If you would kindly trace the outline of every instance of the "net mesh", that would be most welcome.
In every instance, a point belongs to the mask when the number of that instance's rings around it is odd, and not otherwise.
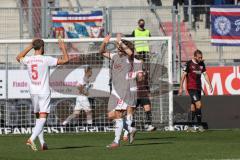
[[[70,42],[66,43],[67,49],[70,56],[70,61],[68,64],[51,68],[51,74],[50,83],[52,88],[51,103],[51,111],[48,117],[46,128],[46,132],[50,133],[87,132],[112,131],[113,125],[107,118],[108,101],[110,93],[111,87],[109,71],[111,68],[110,61],[99,54],[99,47],[101,43],[96,41],[86,42],[80,42]],[[29,81],[26,67],[18,63],[15,58],[17,54],[29,44],[17,43],[15,44],[0,44],[0,72],[1,76],[0,81],[0,104],[1,134],[5,134],[12,133],[16,134],[20,133],[25,134],[30,133],[35,123],[35,118],[31,101],[27,85]],[[169,97],[168,93],[169,89],[168,77],[168,41],[167,40],[155,40],[147,41],[151,50],[144,63],[147,68],[149,83],[149,87],[151,92],[152,122],[159,130],[169,125]],[[91,67],[93,72],[91,80],[95,89],[90,91],[88,98],[92,114],[93,125],[88,125],[87,120],[87,113],[82,109],[80,114],[71,120],[66,126],[61,125],[67,117],[73,113],[76,102],[76,98],[78,95],[76,84],[78,80],[84,76],[84,71],[88,65]],[[144,126],[146,122],[145,114],[143,107],[138,106],[134,115],[134,125],[140,130],[145,130]],[[59,57],[61,54],[57,43],[45,42],[45,54],[50,56]],[[112,52],[116,52],[116,46],[112,42],[107,48]],[[58,81],[63,81],[61,85],[56,85]],[[29,55],[33,55],[33,51],[30,51]]]

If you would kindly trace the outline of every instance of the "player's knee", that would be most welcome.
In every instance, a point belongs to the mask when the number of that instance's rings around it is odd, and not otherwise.
[[[39,113],[39,118],[47,118],[48,114],[49,113]]]
[[[109,112],[107,115],[109,120],[111,120],[115,119],[115,113],[113,112]]]
[[[77,111],[73,111],[75,112],[73,113],[75,116],[80,115],[80,110],[75,110]]]
[[[122,111],[115,111],[115,119],[119,119],[122,118],[122,114],[123,116]]]
[[[201,109],[202,103],[201,105],[201,101],[197,101],[196,103],[195,101],[195,105],[197,109]]]
[[[196,109],[195,104],[191,104],[191,111],[193,111],[193,113]]]
[[[127,114],[133,114],[134,110],[134,108],[130,106],[128,106],[127,110]]]
[[[144,111],[146,112],[151,111],[151,106],[149,105],[144,105]]]

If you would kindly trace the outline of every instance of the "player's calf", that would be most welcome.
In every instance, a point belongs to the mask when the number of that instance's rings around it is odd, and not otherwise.
[[[128,139],[130,144],[132,144],[134,140],[136,132],[137,132],[137,129],[133,127],[132,126],[132,130],[129,134]]]

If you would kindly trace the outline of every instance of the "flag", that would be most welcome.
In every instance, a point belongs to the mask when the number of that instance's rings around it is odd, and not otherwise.
[[[240,46],[240,6],[231,6],[233,7],[225,6],[226,7],[222,6],[214,6],[210,8],[211,20],[211,42],[213,45],[220,46]]]
[[[104,18],[103,20],[103,12],[101,11],[80,12],[64,11],[53,11],[51,12],[52,16],[52,24],[53,32],[55,36],[59,34],[55,33],[61,28],[62,32],[60,33],[62,33],[61,37],[70,38],[90,37],[92,37],[92,27],[98,27],[100,31],[102,31]]]

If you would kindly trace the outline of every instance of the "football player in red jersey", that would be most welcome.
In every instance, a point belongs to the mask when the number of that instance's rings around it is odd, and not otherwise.
[[[181,78],[179,91],[178,92],[179,95],[182,95],[184,81],[186,78],[187,82],[187,90],[191,98],[191,109],[192,121],[194,121],[195,117],[197,118],[197,122],[200,127],[199,130],[201,130],[203,129],[201,125],[202,119],[202,115],[201,110],[202,106],[201,99],[201,93],[202,89],[201,84],[201,75],[203,74],[208,84],[210,91],[212,92],[213,90],[209,77],[206,72],[206,68],[204,63],[203,60],[202,52],[200,50],[196,50],[194,53],[194,58],[188,61],[187,61],[183,70],[183,74]]]

